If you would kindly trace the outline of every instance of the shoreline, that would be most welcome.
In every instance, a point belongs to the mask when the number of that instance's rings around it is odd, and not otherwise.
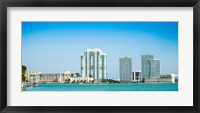
[[[52,84],[38,84],[38,86],[36,87],[28,87],[22,91],[178,91],[178,83],[171,83],[151,84],[143,84],[145,83],[137,84],[59,84],[56,83]]]

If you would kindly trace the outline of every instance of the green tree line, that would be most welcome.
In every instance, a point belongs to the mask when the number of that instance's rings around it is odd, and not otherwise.
[[[26,80],[26,73],[27,67],[23,65],[22,66],[22,81],[25,82]]]

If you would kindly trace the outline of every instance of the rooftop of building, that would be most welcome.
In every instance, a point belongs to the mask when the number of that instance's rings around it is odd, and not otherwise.
[[[94,49],[89,48],[88,47],[87,52],[91,52],[100,51],[102,52],[102,50],[98,48],[94,48]]]
[[[122,57],[118,57],[121,58],[133,58],[129,56],[120,56]]]

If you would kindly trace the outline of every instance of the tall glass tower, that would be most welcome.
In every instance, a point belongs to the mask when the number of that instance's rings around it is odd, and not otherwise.
[[[141,55],[141,61],[142,75],[143,78],[159,78],[160,76],[160,60],[156,59],[155,60],[153,55]]]
[[[101,79],[106,79],[107,77],[107,55],[100,50],[101,49],[96,48],[94,49],[87,49],[87,51],[82,54],[81,57],[81,73],[82,77],[91,77],[98,81],[99,83]]]
[[[119,58],[119,62],[120,66],[119,64],[120,72],[120,81],[126,81],[131,82],[132,80],[132,59],[133,58],[124,56]]]

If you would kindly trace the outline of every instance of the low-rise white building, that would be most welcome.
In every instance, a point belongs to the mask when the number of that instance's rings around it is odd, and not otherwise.
[[[146,83],[174,83],[178,82],[178,75],[174,74],[170,74],[168,75],[163,75],[162,77],[158,78],[145,78],[144,81]]]
[[[71,83],[75,82],[76,83],[85,83],[83,82],[88,83],[89,83],[93,81],[96,82],[98,81],[94,81],[94,78],[90,77],[71,77],[69,78]]]
[[[32,70],[27,70],[26,73],[26,81],[33,82],[39,82],[40,79],[39,76],[41,73],[40,71]]]
[[[64,83],[67,78],[70,77],[71,73],[70,71],[65,71],[61,73],[42,73],[38,71],[27,71],[26,73],[27,77],[27,81],[30,82],[35,83],[33,82],[38,83],[44,83],[55,82]]]
[[[84,82],[86,83],[97,82],[93,79],[95,78],[89,77],[85,77],[77,76],[73,73],[69,71],[64,71],[60,73],[42,73],[38,71],[27,71],[27,81],[33,83],[51,83],[55,82],[60,83],[82,83]]]
[[[134,71],[133,73],[132,71],[132,75],[133,77],[132,76],[133,83],[141,83],[142,81],[142,76],[141,71]]]

